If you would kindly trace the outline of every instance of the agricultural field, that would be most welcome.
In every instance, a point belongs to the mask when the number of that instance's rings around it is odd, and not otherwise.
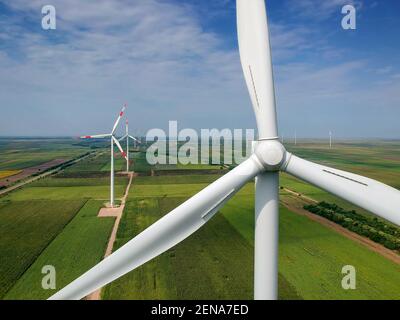
[[[102,167],[108,163],[109,159],[104,160],[100,168],[92,165],[92,159],[101,158],[104,151],[100,150],[57,174],[37,180],[7,194],[0,197],[0,231],[2,235],[0,245],[0,299],[45,299],[54,292],[41,289],[41,280],[43,276],[40,269],[45,265],[52,265],[56,267],[58,288],[65,285],[79,275],[102,259],[115,218],[111,217],[97,218],[98,211],[109,199],[109,173],[101,171]],[[115,193],[116,199],[122,197],[128,182],[128,177],[116,173],[115,180]],[[82,151],[77,151],[72,149],[64,154],[78,154]],[[77,146],[79,150],[83,147]]]
[[[63,139],[24,139],[20,138],[12,139],[4,139],[3,137],[0,141],[0,170],[19,170],[39,165],[57,159],[62,159],[67,161],[89,151],[88,147],[79,146],[75,144],[79,141],[67,138]]]
[[[232,198],[206,226],[174,248],[109,285],[103,290],[102,299],[252,299],[253,282],[254,184],[249,182],[236,196]],[[366,247],[321,224],[281,206],[280,213],[279,299],[400,299],[400,266]],[[172,209],[219,177],[219,174],[204,174],[199,167],[197,174],[147,177],[140,176],[135,179],[114,246],[115,250]],[[336,146],[324,155],[328,148],[316,142],[297,146],[289,145],[288,149],[307,159],[342,169],[360,173],[397,187],[400,180],[398,143],[381,143],[374,149],[369,145],[346,143]],[[346,208],[356,208],[350,204],[287,175],[281,174],[281,186],[311,197],[319,201],[324,200],[342,205]],[[358,278],[356,290],[343,290],[341,286],[342,275],[341,270],[344,265],[352,265],[356,267]],[[388,167],[378,165],[381,155]],[[280,190],[283,199],[289,195],[285,190]]]
[[[0,247],[1,264],[0,265],[0,297],[2,297],[23,274],[42,252],[72,219],[85,203],[85,201],[77,199],[68,201],[58,200],[46,200],[4,201],[0,201],[0,232],[1,236]]]
[[[57,272],[57,286],[60,288],[66,285],[100,261],[103,257],[110,232],[114,223],[114,218],[110,217],[98,218],[97,215],[100,208],[103,205],[101,201],[89,200],[79,211],[73,219],[46,248],[35,261],[18,280],[9,292],[6,294],[5,299],[46,299],[57,291],[55,290],[43,290],[41,286],[41,281],[43,276],[41,272],[42,267],[46,265],[51,265],[55,267]]]
[[[57,289],[64,286],[102,259],[115,219],[114,217],[100,218],[96,215],[109,197],[109,151],[108,146],[85,143],[64,143],[70,155],[83,154],[93,151],[88,157],[54,175],[33,182],[0,198],[0,232],[2,239],[0,246],[0,299],[45,299],[56,291],[41,289],[41,268],[45,265],[55,265],[57,272]],[[365,215],[369,213],[285,174],[281,174],[280,242],[279,265],[279,299],[400,299],[400,265],[336,231],[293,210],[287,204],[302,206],[305,198],[334,203],[346,209],[354,209]],[[248,183],[238,194],[234,196],[206,226],[175,247],[153,260],[103,288],[101,299],[253,299],[254,183]],[[130,154],[137,177],[133,181],[114,245],[115,250],[181,203],[217,179],[230,169],[211,165],[162,165],[150,166],[146,161],[145,153],[132,150]],[[323,164],[365,175],[400,188],[400,142],[343,142],[330,149],[319,141],[309,141],[296,146],[289,144],[287,148],[302,157]],[[357,290],[346,290],[341,289],[341,268],[345,265],[354,265],[357,271]],[[117,171],[125,171],[125,161],[116,155],[115,193],[117,198],[122,197],[129,179]],[[36,152],[52,152],[43,144]],[[0,140],[0,148],[8,150]],[[53,152],[62,152],[60,147]],[[1,170],[21,170],[6,168]]]

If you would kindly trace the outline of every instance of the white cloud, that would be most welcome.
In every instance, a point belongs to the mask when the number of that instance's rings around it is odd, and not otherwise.
[[[28,112],[40,111],[42,105],[48,103],[65,115],[67,108],[71,113],[92,114],[98,112],[114,114],[118,105],[127,100],[143,119],[150,119],[144,121],[146,126],[157,126],[166,125],[169,118],[187,120],[202,117],[209,119],[211,114],[216,112],[215,106],[220,104],[220,115],[229,110],[233,116],[246,98],[238,55],[235,50],[226,50],[222,39],[212,32],[205,32],[197,19],[190,15],[190,10],[178,5],[151,0],[131,2],[123,1],[107,1],[85,2],[74,0],[68,2],[54,0],[53,4],[56,8],[58,17],[56,34],[61,38],[57,43],[48,40],[51,31],[22,31],[15,23],[9,31],[14,46],[21,49],[22,59],[16,63],[4,54],[0,57],[1,74],[0,82],[6,86],[8,93],[1,98],[2,105],[19,104]],[[16,0],[9,5],[22,12],[21,16],[33,16],[40,11],[43,1],[24,1]],[[86,123],[92,131],[110,124],[104,117],[93,115],[92,124]],[[63,120],[75,130],[83,125],[71,116]],[[203,110],[200,116],[193,111],[199,108]],[[32,127],[43,130],[38,124],[32,123]],[[247,116],[251,117],[250,107]],[[3,130],[9,129],[2,125]]]

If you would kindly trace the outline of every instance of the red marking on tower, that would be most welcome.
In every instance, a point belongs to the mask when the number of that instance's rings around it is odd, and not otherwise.
[[[90,136],[86,136],[83,138],[88,139],[93,138]]]

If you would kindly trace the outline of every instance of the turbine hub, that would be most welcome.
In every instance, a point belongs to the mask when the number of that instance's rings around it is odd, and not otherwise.
[[[256,142],[255,149],[255,154],[267,172],[268,171],[278,171],[282,166],[285,162],[286,158],[286,153],[287,153],[285,148],[279,140],[261,140]]]

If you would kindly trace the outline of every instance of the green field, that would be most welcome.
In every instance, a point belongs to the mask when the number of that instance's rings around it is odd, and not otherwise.
[[[222,214],[216,216],[204,228],[164,254],[111,284],[103,292],[103,299],[252,299],[254,210],[253,184],[249,183],[221,210]],[[307,218],[293,213],[282,207],[280,219],[280,254],[279,299],[400,299],[400,267],[366,248]],[[177,176],[167,184],[164,177],[139,177],[130,195],[119,230],[115,250],[135,235],[190,196],[205,187],[207,179],[212,180],[213,175],[200,178],[194,175],[193,182],[190,176]],[[349,264],[355,266],[358,271],[358,288],[352,292],[341,289],[341,267]]]
[[[252,272],[253,268],[252,262],[253,252],[252,247],[224,217],[220,215],[213,219],[208,226],[193,235],[182,243],[134,271],[114,282],[105,289],[103,295],[103,299],[251,299],[253,290]],[[167,197],[165,198],[137,199],[129,201],[119,230],[115,250],[132,238],[133,234],[141,231],[181,203],[186,198]],[[281,298],[299,299],[295,291],[281,275],[280,280],[280,291],[286,295]]]
[[[61,159],[70,160],[91,150],[87,148],[76,145],[77,141],[65,138],[67,139],[0,139],[0,170],[16,170],[23,169],[45,163],[55,159]]]
[[[398,290],[400,282],[400,266],[333,231],[305,217],[291,212],[287,208],[281,207],[280,214],[279,271],[295,289],[303,299],[384,299],[400,299],[400,291]],[[254,206],[248,197],[238,195],[221,210],[223,214],[230,222],[249,243],[253,243],[253,228],[254,222],[252,218]],[[344,265],[353,265],[357,271],[357,290],[343,290],[341,286],[342,275],[341,270]]]
[[[114,219],[96,217],[100,206],[109,199],[109,150],[105,143],[97,142],[92,143],[70,140],[22,140],[12,147],[10,141],[0,139],[0,170],[11,170],[47,159],[63,158],[63,154],[72,158],[92,150],[96,151],[87,158],[50,177],[39,180],[0,198],[0,232],[2,239],[0,246],[0,299],[45,299],[55,291],[41,289],[41,268],[45,265],[56,266],[58,290],[102,259]],[[233,197],[207,225],[180,244],[155,259],[108,285],[102,292],[103,299],[252,299],[253,292],[254,183],[248,183],[237,195]],[[280,213],[279,299],[400,299],[400,266],[363,246],[314,221],[290,211],[282,206]],[[221,176],[218,166],[147,165],[145,152],[131,152],[135,171],[140,174],[133,182],[114,246],[115,250],[162,216]],[[319,163],[365,175],[400,188],[400,143],[395,141],[343,142],[330,149],[318,140],[296,145],[287,145],[288,150],[302,157]],[[368,213],[319,189],[304,183],[285,174],[281,174],[281,186],[317,200],[335,203],[346,209],[355,209],[364,214]],[[354,265],[357,271],[357,289],[346,291],[341,288],[341,268],[345,265]],[[116,174],[115,187],[117,199],[123,195],[128,181],[128,177]],[[115,158],[116,171],[125,171],[125,159]],[[19,156],[24,147],[29,149],[29,156]],[[288,199],[288,192],[281,190],[282,199]],[[291,201],[301,201],[301,197],[291,196]]]
[[[26,201],[10,202],[0,201],[0,232],[1,236],[0,247],[1,264],[0,265],[0,298],[4,295],[48,245],[71,220],[85,203],[83,200],[72,200],[68,201],[56,200],[49,201],[45,200],[34,201],[30,200]]]
[[[62,231],[46,248],[39,257],[29,268],[10,290],[5,297],[5,299],[46,299],[57,291],[55,290],[46,290],[42,289],[41,283],[43,275],[41,271],[44,265],[53,265],[56,269],[57,280],[56,284],[58,289],[62,288],[87,270],[101,260],[104,254],[109,235],[114,223],[114,218],[110,217],[100,219],[96,216],[102,204],[100,201],[88,201],[75,217]]]
[[[69,167],[58,174],[38,180],[10,193],[0,198],[0,231],[2,235],[2,240],[0,244],[0,298],[13,299],[38,299],[47,298],[52,292],[41,289],[41,280],[43,276],[40,269],[45,265],[55,265],[57,273],[57,287],[61,288],[80,274],[98,262],[103,257],[108,239],[114,222],[114,218],[100,218],[96,216],[101,206],[109,200],[109,173],[100,171],[110,158],[104,161],[101,151]],[[115,195],[117,199],[123,195],[128,182],[127,176],[120,176],[115,176]],[[78,154],[82,150],[81,146],[73,148],[68,144],[61,143],[60,150],[56,148],[53,154],[63,153],[70,155]],[[50,155],[51,151],[37,145],[37,153]],[[92,165],[97,161],[103,162],[101,168]],[[50,143],[50,147],[54,147],[59,141]]]

